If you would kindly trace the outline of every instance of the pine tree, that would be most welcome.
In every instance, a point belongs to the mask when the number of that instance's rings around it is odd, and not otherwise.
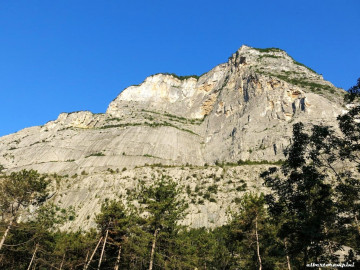
[[[245,269],[275,269],[276,265],[282,264],[276,262],[280,260],[284,261],[285,258],[279,258],[273,253],[279,249],[277,240],[275,234],[274,226],[269,221],[269,217],[265,205],[264,194],[259,195],[251,193],[246,193],[241,200],[239,211],[233,215],[232,220],[228,226],[231,243],[230,242],[229,250],[231,250],[233,255],[233,265],[239,265]]]
[[[4,178],[0,183],[0,211],[3,220],[9,220],[5,231],[0,242],[0,251],[13,224],[16,220],[19,214],[19,210],[26,208],[30,203],[34,204],[38,204],[44,201],[47,195],[46,190],[49,181],[48,181],[36,171],[32,170],[29,171],[25,170],[18,172],[14,172]]]
[[[139,194],[141,197],[140,201],[147,216],[146,230],[152,234],[151,246],[150,247],[149,270],[152,270],[155,264],[170,269],[180,261],[176,257],[176,251],[179,247],[178,243],[175,241],[181,228],[178,223],[185,215],[185,211],[188,206],[179,196],[181,192],[176,182],[175,182],[169,177],[163,176],[162,179],[155,181],[151,186],[147,187],[143,184]]]
[[[350,108],[349,112],[338,117],[339,127],[342,133],[342,136],[336,140],[334,144],[338,150],[336,153],[336,159],[340,160],[343,165],[343,169],[337,172],[337,176],[338,182],[336,188],[337,194],[338,210],[342,229],[341,233],[343,237],[343,242],[356,250],[357,254],[360,254],[360,182],[359,178],[360,174],[360,125],[359,121],[360,113],[360,105]],[[359,100],[360,92],[360,77],[358,80],[358,84],[349,90],[353,100]]]
[[[129,212],[122,203],[121,201],[112,200],[112,201],[105,200],[101,207],[101,212],[97,215],[95,219],[99,229],[102,236],[108,235],[108,241],[113,245],[108,248],[109,257],[116,258],[113,263],[115,265],[114,269],[119,269],[120,264],[121,260],[121,256],[123,251],[123,244],[129,239],[130,235],[130,227],[135,217],[129,213]]]
[[[293,142],[286,153],[287,159],[282,168],[281,172],[276,168],[271,168],[261,176],[265,178],[265,184],[272,189],[273,193],[267,196],[270,212],[280,224],[280,230],[279,235],[286,245],[287,251],[294,262],[299,264],[298,259],[302,261],[302,267],[306,267],[307,262],[336,261],[335,252],[340,247],[332,241],[336,227],[336,204],[334,188],[323,167],[328,166],[333,158],[331,155],[326,155],[326,151],[329,150],[328,145],[323,144],[324,138],[328,138],[331,134],[330,130],[325,127],[314,126],[311,135],[305,134],[303,124],[299,123],[294,125],[293,136]]]

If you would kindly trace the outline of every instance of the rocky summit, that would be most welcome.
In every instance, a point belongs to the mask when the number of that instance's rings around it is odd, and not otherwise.
[[[58,118],[41,126],[31,127],[0,138],[0,164],[9,172],[24,169],[35,169],[42,173],[55,174],[61,179],[54,183],[52,200],[58,204],[75,209],[77,216],[71,223],[66,224],[65,228],[88,228],[94,226],[93,218],[105,198],[113,198],[120,195],[124,198],[136,187],[139,180],[150,182],[163,174],[169,175],[184,187],[184,196],[190,203],[190,209],[184,223],[194,227],[213,227],[227,223],[226,210],[244,192],[250,190],[264,190],[258,174],[267,167],[266,163],[276,163],[285,158],[283,151],[290,143],[293,123],[336,125],[336,117],[346,109],[342,102],[345,91],[334,86],[314,71],[295,60],[284,51],[276,48],[260,49],[243,46],[227,60],[201,76],[178,76],[174,74],[156,74],[145,79],[143,83],[126,88],[111,102],[104,114],[96,114],[86,111],[60,114]],[[230,166],[216,166],[219,164],[234,164]]]

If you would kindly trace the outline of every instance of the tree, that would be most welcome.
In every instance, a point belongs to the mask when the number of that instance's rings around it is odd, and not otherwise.
[[[307,261],[336,260],[335,251],[340,249],[342,245],[348,245],[360,253],[360,203],[359,199],[360,195],[360,125],[359,121],[360,115],[360,106],[355,105],[348,112],[338,117],[340,133],[327,126],[313,126],[307,133],[302,123],[295,124],[293,131],[293,142],[285,153],[288,158],[280,170],[274,167],[262,174],[266,184],[274,192],[266,197],[270,212],[280,227],[279,235],[287,245],[287,249],[293,261],[302,260],[305,268]],[[345,101],[351,101],[358,100],[360,93],[360,77],[357,85],[351,88],[345,97]]]
[[[175,252],[179,245],[174,241],[181,227],[178,223],[185,215],[185,211],[188,206],[183,199],[178,198],[181,192],[176,183],[169,177],[164,176],[159,180],[155,181],[151,186],[147,187],[143,184],[139,193],[141,197],[140,202],[143,206],[144,210],[147,215],[147,220],[146,228],[148,232],[152,233],[151,250],[149,264],[149,270],[153,269],[154,261],[163,266],[169,268],[179,268],[173,265],[179,262]]]
[[[357,84],[349,89],[347,94],[345,95],[344,100],[345,102],[349,102],[358,101],[360,94],[360,78],[358,78],[357,83]]]
[[[308,262],[318,262],[331,259],[335,260],[334,253],[340,247],[329,240],[333,239],[334,224],[336,224],[336,204],[333,186],[320,166],[320,164],[329,165],[322,159],[324,138],[330,137],[330,133],[328,128],[318,127],[313,127],[311,136],[304,132],[304,125],[300,123],[294,125],[293,134],[293,143],[286,152],[287,158],[280,173],[277,168],[272,168],[261,176],[265,178],[265,184],[272,189],[273,193],[266,197],[269,206],[270,212],[274,216],[282,216],[281,222],[279,236],[288,243],[287,248],[291,258],[295,261],[297,257],[301,257],[302,265],[305,268]]]
[[[117,248],[116,252],[112,251],[116,258],[115,266],[115,270],[119,269],[123,244],[128,238],[130,233],[131,219],[129,211],[125,209],[125,206],[119,201],[113,200],[111,201],[105,200],[101,207],[101,214],[97,215],[95,220],[102,235],[104,236],[108,234],[109,239]]]
[[[98,241],[98,234],[94,229],[85,233],[81,231],[71,232],[55,232],[53,242],[54,246],[53,251],[49,250],[51,256],[51,262],[54,262],[57,257],[56,266],[58,267],[62,264],[65,269],[82,269],[90,256],[90,254],[96,245]]]
[[[56,230],[57,225],[60,225],[69,219],[69,215],[72,214],[72,209],[68,210],[59,208],[51,203],[46,203],[37,208],[31,215],[26,218],[25,222],[16,222],[12,227],[11,231],[9,231],[6,241],[5,248],[2,250],[3,258],[0,263],[0,269],[12,269],[11,265],[13,266],[17,266],[17,269],[22,269],[29,266],[30,258],[32,258],[31,264],[35,265],[41,269],[47,269],[56,266],[58,267],[64,259],[65,252],[58,256],[59,255],[56,249],[56,244],[59,239],[59,234]]]
[[[13,223],[18,216],[20,208],[26,208],[30,204],[38,204],[44,201],[47,196],[46,190],[49,182],[45,177],[40,175],[37,171],[31,170],[23,170],[19,172],[14,172],[9,175],[4,177],[0,183],[0,194],[2,194],[0,198],[0,210],[3,220],[9,219],[9,222],[0,242],[0,250],[1,250]]]
[[[53,265],[60,265],[60,262],[57,264],[58,260],[57,256],[54,253],[55,244],[56,240],[55,227],[56,224],[62,224],[66,218],[66,212],[60,211],[52,204],[46,204],[41,206],[34,212],[32,216],[27,218],[26,222],[18,222],[13,225],[11,231],[9,231],[6,241],[5,248],[2,250],[3,258],[0,263],[0,269],[12,269],[11,266],[17,266],[17,269],[22,269],[29,266],[30,260],[32,257],[31,264],[36,265],[40,268],[46,269]]]
[[[233,215],[232,220],[228,226],[229,228],[229,236],[231,243],[229,243],[229,250],[231,250],[234,255],[234,260],[233,264],[245,269],[275,269],[278,259],[286,259],[275,257],[274,251],[279,248],[274,231],[274,227],[270,222],[268,214],[265,205],[264,194],[259,195],[251,193],[246,193],[242,198],[239,207],[239,211]]]
[[[337,173],[338,183],[336,187],[338,198],[338,209],[341,223],[343,230],[344,242],[349,245],[355,248],[358,254],[360,254],[360,200],[360,182],[359,178],[360,174],[360,125],[359,121],[360,115],[360,106],[358,105],[349,110],[349,112],[338,117],[339,127],[343,136],[336,141],[337,145],[336,146],[339,150],[336,154],[336,158],[342,162],[343,166],[342,170]],[[359,77],[357,85],[351,88],[349,91],[358,101],[360,94],[360,79]]]

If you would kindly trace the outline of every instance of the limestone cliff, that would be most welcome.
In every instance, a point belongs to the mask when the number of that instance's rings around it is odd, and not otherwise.
[[[82,222],[95,209],[86,206],[100,191],[102,199],[106,194],[117,194],[113,190],[121,177],[116,177],[107,184],[103,181],[109,177],[109,171],[120,171],[126,167],[136,179],[137,172],[142,175],[135,167],[159,164],[181,167],[186,164],[201,166],[205,164],[213,165],[218,162],[235,162],[239,160],[276,161],[284,158],[283,150],[290,142],[292,125],[300,121],[306,124],[317,124],[336,125],[336,116],[344,110],[341,102],[344,91],[324,80],[322,76],[296,61],[280,49],[256,49],[243,45],[227,62],[219,65],[200,77],[194,76],[181,77],[171,74],[159,74],[148,77],[142,84],[129,87],[123,91],[112,101],[104,114],[94,114],[87,112],[61,113],[56,121],[51,121],[42,126],[28,128],[0,138],[0,162],[8,171],[32,168],[44,173],[56,173],[64,175],[79,175],[83,172],[89,175],[73,182],[80,181],[78,187],[70,185],[67,191],[61,188],[62,199],[54,198],[59,202],[78,207],[81,215],[76,222]],[[86,191],[77,192],[78,189],[84,189],[92,180],[99,184]],[[186,187],[186,177],[193,173],[189,171],[188,175],[184,174],[180,181]],[[208,225],[208,216],[195,226]],[[223,217],[226,206],[221,209],[213,210]],[[224,218],[220,219],[215,218],[217,226],[225,222]],[[73,194],[81,194],[76,202]],[[121,185],[121,192],[125,192],[127,187]],[[249,182],[250,177],[243,176]]]

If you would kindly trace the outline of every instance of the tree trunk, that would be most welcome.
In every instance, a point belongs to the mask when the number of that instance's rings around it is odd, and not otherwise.
[[[7,228],[4,233],[0,242],[0,250],[2,249],[3,245],[8,234],[10,230],[12,225],[15,218],[16,217],[12,217],[7,227]]]
[[[114,269],[114,270],[118,270],[119,268],[120,261],[121,255],[122,246],[120,244],[119,249],[119,250],[116,262]]]
[[[104,237],[101,237],[92,254],[88,262],[85,264],[84,269],[85,270],[87,270],[92,260],[92,259],[96,252],[103,238]]]
[[[306,267],[308,259],[308,251],[307,247],[305,247],[304,254],[303,264],[303,268],[306,269]]]
[[[159,229],[156,229],[154,233],[154,236],[152,245],[151,256],[150,261],[149,270],[152,270],[153,266],[154,257],[156,244],[156,240]]]
[[[288,270],[292,270],[291,269],[290,259],[288,255],[287,246],[286,239],[284,239],[284,243],[286,255],[287,264]]]
[[[259,270],[262,270],[262,263],[260,253],[259,241],[258,230],[257,216],[256,215],[255,222],[255,231],[256,239],[257,249],[257,253],[259,264]]]
[[[358,232],[359,234],[360,232],[360,228],[359,223],[355,212],[354,217],[355,221],[356,229]]]
[[[103,256],[105,249],[106,244],[108,235],[108,230],[106,230],[106,233],[104,241],[102,250],[101,255],[99,261],[97,270],[100,270],[100,268]]]
[[[65,257],[65,253],[64,253],[61,264],[59,270],[62,270],[63,265]]]
[[[84,265],[86,265],[88,261],[89,252],[91,251],[88,250],[85,261],[85,264]],[[84,267],[85,270],[85,266]]]
[[[28,270],[32,269],[31,268],[31,266],[35,258],[36,253],[38,248],[38,244],[36,244],[35,249],[33,253],[33,254],[32,258],[28,267]]]

